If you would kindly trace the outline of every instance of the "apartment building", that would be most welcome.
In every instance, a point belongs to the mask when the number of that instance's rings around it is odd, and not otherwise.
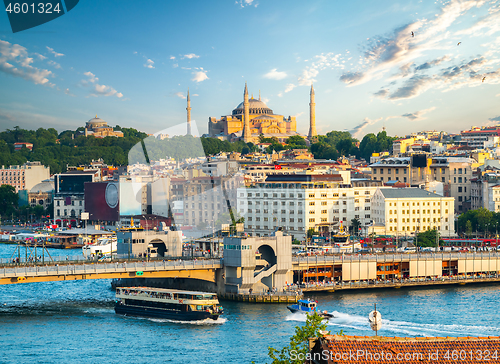
[[[414,234],[417,232],[424,232],[428,230],[437,229],[444,236],[450,236],[454,235],[454,198],[441,196],[428,191],[417,188],[391,188],[389,189],[377,189],[373,196],[372,203],[372,216],[374,224],[383,229],[386,235],[401,236]]]
[[[422,186],[429,190],[429,184],[433,181],[442,182],[444,187],[444,196],[455,198],[455,213],[460,214],[466,210],[465,203],[470,201],[471,191],[472,166],[476,163],[473,159],[464,157],[442,156],[431,156],[423,154],[406,157],[396,157],[386,158],[376,163],[370,165],[372,173],[372,178],[384,182],[397,180],[415,186]]]
[[[8,166],[8,167],[3,166],[0,170],[0,185],[10,185],[15,187],[16,193],[22,190],[30,191],[34,186],[51,177],[49,167],[44,166],[39,162],[27,162],[21,166],[17,165]]]
[[[236,192],[239,187],[243,186],[243,178],[239,176],[213,177],[205,177],[196,177],[188,179],[182,185],[184,194],[182,200],[184,204],[184,209],[183,224],[186,225],[196,226],[202,223],[210,227],[214,227],[221,214],[228,213],[230,208],[236,213]],[[222,223],[228,223],[231,221],[225,221]]]
[[[61,226],[66,226],[68,225],[75,226],[80,219],[82,211],[84,213],[84,186],[86,182],[96,182],[101,180],[101,176],[100,169],[84,169],[82,170],[73,170],[63,173],[54,175],[55,190],[54,199],[54,218],[56,223]]]
[[[304,240],[310,227],[325,236],[329,236],[333,233],[337,232],[341,223],[345,226],[350,226],[352,219],[359,219],[363,227],[371,224],[371,197],[378,187],[369,183],[361,183],[357,186],[345,184],[341,174],[326,174],[320,175],[297,174],[293,175],[271,175],[262,183],[258,183],[250,188],[238,188],[238,212],[241,214],[245,213],[245,231],[253,235],[262,236],[267,236],[280,227],[286,233],[292,235],[295,239]]]

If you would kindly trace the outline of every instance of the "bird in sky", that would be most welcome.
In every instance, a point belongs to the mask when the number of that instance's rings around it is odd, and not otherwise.
[[[482,82],[484,82],[486,78],[486,77],[485,75],[482,79]]]
[[[457,45],[458,46],[463,42],[458,42]]]
[[[413,38],[414,36],[414,32],[412,30],[411,34]]]

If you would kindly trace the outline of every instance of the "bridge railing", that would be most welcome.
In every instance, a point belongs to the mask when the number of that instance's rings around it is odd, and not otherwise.
[[[316,265],[321,264],[329,264],[336,263],[341,264],[342,262],[373,261],[382,262],[418,260],[432,260],[436,259],[445,260],[470,259],[479,259],[500,258],[500,252],[443,252],[441,253],[399,253],[371,254],[327,255],[299,256],[292,257],[292,263],[305,264],[312,264]]]
[[[132,261],[122,261],[94,263],[74,263],[47,265],[25,265],[3,266],[0,270],[0,277],[16,277],[37,276],[60,275],[92,274],[122,272],[155,271],[174,270],[209,268],[217,268],[221,267],[221,261],[217,259],[211,260],[179,260],[174,260]]]
[[[179,257],[175,256],[169,257],[140,257],[137,255],[130,255],[126,254],[118,255],[114,254],[112,258],[108,256],[99,258],[97,257],[85,257],[81,255],[70,255],[49,257],[46,255],[42,257],[40,256],[35,259],[26,259],[26,256],[15,256],[12,258],[0,258],[0,267],[26,265],[30,266],[43,265],[68,264],[82,264],[86,263],[90,264],[94,263],[115,262],[141,262],[146,261],[150,262],[157,261],[157,262],[164,261],[203,261],[215,259],[216,260],[220,260],[216,257],[193,257],[183,256]]]

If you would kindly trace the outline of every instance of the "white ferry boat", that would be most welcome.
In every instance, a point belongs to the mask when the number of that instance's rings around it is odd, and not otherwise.
[[[217,320],[223,312],[216,295],[212,293],[188,291],[147,287],[117,287],[116,292],[116,298],[115,313],[120,314],[134,316],[139,316],[168,319],[178,321],[195,321],[209,319]]]
[[[82,248],[83,254],[86,258],[95,255],[108,255],[116,253],[117,249],[117,239],[115,235],[110,237],[103,237],[98,239],[96,243],[92,244],[84,245]]]

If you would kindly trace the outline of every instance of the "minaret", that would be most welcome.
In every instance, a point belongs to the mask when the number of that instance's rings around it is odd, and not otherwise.
[[[189,89],[188,87],[187,100],[187,109],[186,107],[187,113],[187,135],[192,135],[191,128],[191,113],[190,98]]]
[[[249,105],[248,92],[247,85],[245,82],[244,99],[244,115],[243,126],[242,137],[244,142],[247,143],[251,141],[252,141],[251,132],[249,122]]]
[[[314,90],[313,85],[311,85],[310,98],[310,128],[308,138],[309,140],[317,135],[315,121],[315,94]]]

